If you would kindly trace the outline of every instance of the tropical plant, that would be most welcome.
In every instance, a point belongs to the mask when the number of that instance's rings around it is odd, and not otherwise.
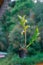
[[[31,26],[27,25],[26,26],[27,19],[26,21],[25,16],[22,17],[18,15],[18,16],[20,20],[20,25],[22,26],[23,30],[21,33],[23,36],[23,32],[25,36],[25,42],[24,47],[26,47],[26,33],[27,29]]]
[[[20,20],[20,25],[22,26],[23,30],[21,33],[22,35],[24,32],[25,39],[25,43],[24,47],[26,47],[26,48],[30,46],[37,38],[39,34],[39,31],[37,26],[34,33],[34,34],[31,39],[29,44],[26,46],[26,33],[27,29],[31,26],[30,25],[26,25],[27,21],[25,18],[25,16],[22,17],[18,15],[18,16]]]
[[[27,45],[27,42],[26,41],[28,40],[26,39],[27,29],[31,26],[26,24],[27,23],[27,20],[25,19],[25,16],[22,17],[22,16],[20,16],[18,14],[19,20],[20,20],[20,25],[22,28],[24,30],[21,33],[23,35],[24,33],[25,43],[24,46],[21,47],[21,49],[19,49],[23,51],[24,50],[24,55],[25,55],[26,51],[27,48],[29,48],[31,44],[32,45],[35,40],[37,40],[37,38],[39,36],[39,30],[38,30],[38,27],[36,27],[35,31],[34,31],[34,33],[32,37],[30,40],[29,44]],[[23,52],[22,52],[23,55]],[[25,49],[25,50],[24,49]],[[21,56],[20,56],[21,57]]]

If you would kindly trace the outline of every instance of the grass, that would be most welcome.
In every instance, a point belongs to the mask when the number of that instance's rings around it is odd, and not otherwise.
[[[0,65],[34,65],[38,63],[43,62],[43,53],[40,53],[36,55],[31,57],[27,57],[22,59],[23,58],[19,58],[19,56],[14,54],[15,55],[10,55],[7,57],[3,59],[0,59]]]

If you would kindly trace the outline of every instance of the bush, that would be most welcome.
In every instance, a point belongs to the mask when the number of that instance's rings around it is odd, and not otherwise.
[[[3,58],[1,63],[0,61],[0,65],[20,65],[18,64],[23,65],[34,65],[38,63],[43,62],[43,53],[38,53],[37,55],[29,57],[29,56],[25,58],[22,58],[24,59],[17,57],[19,56],[15,54],[11,55],[13,54],[8,55],[4,60]]]

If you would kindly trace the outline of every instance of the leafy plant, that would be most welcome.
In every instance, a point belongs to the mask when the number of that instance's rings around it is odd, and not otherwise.
[[[27,46],[26,43],[26,33],[27,29],[31,26],[30,25],[26,25],[27,21],[25,18],[25,16],[22,17],[18,15],[20,22],[20,24],[23,29],[22,33],[21,31],[22,35],[23,35],[24,32],[25,39],[25,43],[24,47],[27,48],[32,44],[33,44],[33,43],[37,38],[39,35],[39,31],[37,26],[34,33],[34,34],[31,39],[29,44]]]
[[[26,26],[27,19],[26,21],[25,16],[22,17],[18,15],[18,16],[20,20],[20,25],[22,26],[23,30],[21,33],[23,35],[24,32],[25,39],[25,43],[24,47],[26,47],[26,33],[27,29],[31,26],[27,25]]]

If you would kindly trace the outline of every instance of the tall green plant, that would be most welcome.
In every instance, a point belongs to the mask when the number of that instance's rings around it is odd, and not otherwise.
[[[31,26],[27,25],[26,26],[27,19],[26,21],[25,16],[22,17],[18,15],[18,16],[20,20],[20,25],[22,26],[23,30],[21,33],[22,35],[24,32],[25,40],[25,48],[26,46],[26,33],[27,29]]]
[[[25,47],[28,48],[32,43],[33,45],[33,43],[37,38],[39,34],[39,31],[37,26],[34,33],[34,34],[31,39],[29,44],[27,46],[26,43],[26,33],[27,29],[31,26],[30,25],[26,25],[27,19],[26,21],[25,16],[22,17],[18,15],[20,22],[21,27],[22,25],[23,31],[21,33],[23,34],[24,32],[25,40]]]

